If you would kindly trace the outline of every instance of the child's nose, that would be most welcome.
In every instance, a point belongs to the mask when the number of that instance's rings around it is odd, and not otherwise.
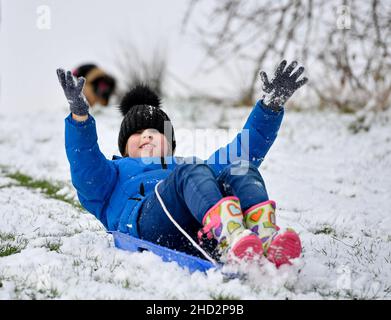
[[[145,132],[142,134],[142,138],[145,139],[153,139],[153,136],[151,132]]]

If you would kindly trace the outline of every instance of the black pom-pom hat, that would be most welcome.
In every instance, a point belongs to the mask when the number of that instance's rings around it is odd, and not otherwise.
[[[176,144],[173,127],[171,121],[165,112],[161,108],[161,102],[159,97],[146,85],[137,85],[137,86],[124,95],[119,107],[124,117],[120,129],[118,140],[118,145],[121,155],[126,156],[126,145],[130,136],[140,130],[152,128],[157,130],[161,133],[165,135],[171,147],[172,153],[175,151]]]

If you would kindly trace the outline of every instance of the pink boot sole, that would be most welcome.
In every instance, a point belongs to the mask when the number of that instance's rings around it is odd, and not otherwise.
[[[237,258],[242,259],[246,259],[250,260],[254,258],[256,256],[262,256],[263,254],[263,249],[262,242],[259,237],[253,234],[244,237],[237,242],[232,249],[232,252]]]
[[[300,238],[296,232],[289,230],[284,233],[277,236],[272,242],[268,250],[267,255],[267,259],[272,262],[278,267],[284,264],[291,264],[290,259],[298,258],[300,255],[302,250]]]

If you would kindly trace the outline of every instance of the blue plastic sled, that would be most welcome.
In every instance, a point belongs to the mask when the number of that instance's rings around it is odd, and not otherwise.
[[[190,272],[198,271],[205,272],[210,269],[216,267],[214,264],[206,260],[164,247],[157,245],[147,241],[136,238],[127,234],[122,233],[117,231],[112,231],[114,232],[110,232],[114,238],[114,242],[116,247],[127,251],[136,252],[149,251],[161,257],[163,261],[168,262],[176,262],[180,267],[188,268]]]

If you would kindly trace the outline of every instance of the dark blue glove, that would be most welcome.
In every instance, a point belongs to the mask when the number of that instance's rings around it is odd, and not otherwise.
[[[88,115],[89,105],[83,93],[83,87],[85,82],[85,78],[81,77],[75,79],[70,70],[65,73],[65,70],[61,69],[57,69],[57,75],[60,83],[64,91],[66,97],[70,106],[70,111],[74,114],[81,116]]]
[[[261,80],[263,81],[263,85],[262,89],[264,90],[265,94],[263,97],[263,104],[274,111],[279,111],[286,102],[293,94],[296,90],[305,84],[308,80],[305,76],[301,81],[297,81],[300,76],[304,71],[304,67],[300,67],[296,72],[292,73],[298,64],[297,61],[293,61],[284,71],[287,61],[283,60],[279,65],[276,70],[274,78],[269,82],[268,78],[265,72],[263,71],[260,72]]]

